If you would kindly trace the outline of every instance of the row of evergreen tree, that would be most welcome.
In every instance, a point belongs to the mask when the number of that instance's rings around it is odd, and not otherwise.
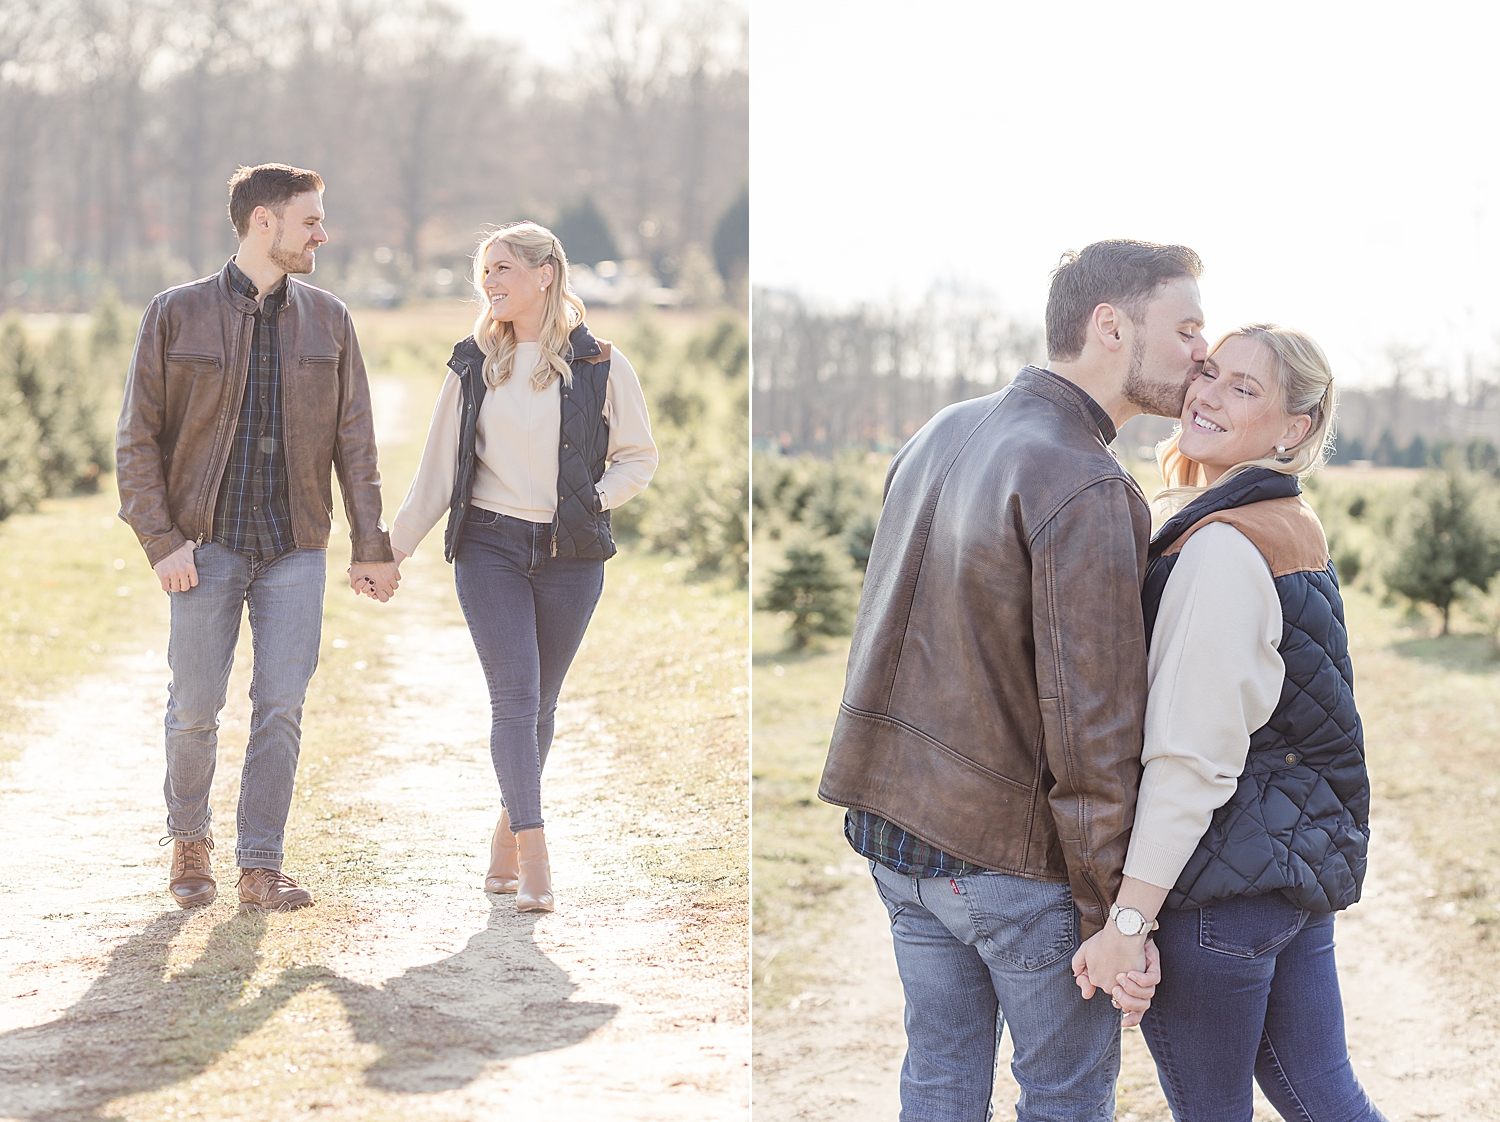
[[[1441,616],[1443,634],[1449,633],[1453,609],[1460,606],[1490,634],[1500,655],[1500,490],[1490,464],[1473,462],[1462,449],[1452,449],[1442,462],[1414,480],[1348,476],[1336,480],[1313,475],[1306,485],[1327,531],[1331,554],[1343,586],[1359,585],[1384,597],[1431,605]],[[760,582],[759,608],[785,614],[788,638],[794,648],[806,647],[814,637],[846,635],[850,631],[879,511],[883,457],[849,452],[835,458],[757,456],[752,500],[758,541],[780,543],[780,558]]]
[[[118,302],[110,295],[100,302],[81,336],[66,319],[60,320],[44,343],[13,314],[0,323],[0,520],[33,508],[45,498],[97,491],[102,477],[112,469],[112,423],[126,334]]]
[[[1430,441],[1418,433],[1404,446],[1399,445],[1390,430],[1386,428],[1377,440],[1368,446],[1358,437],[1339,436],[1330,463],[1342,465],[1367,460],[1379,466],[1423,468],[1443,466],[1456,455],[1470,470],[1500,474],[1500,452],[1492,441],[1482,437],[1474,437],[1464,444],[1450,439],[1436,438]]]

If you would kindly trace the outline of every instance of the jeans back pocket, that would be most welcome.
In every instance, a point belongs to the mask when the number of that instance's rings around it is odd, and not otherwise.
[[[957,878],[954,883],[964,900],[972,928],[989,952],[1022,970],[1033,971],[1049,966],[1077,948],[1078,923],[1069,884],[1043,881],[986,871]]]
[[[1279,891],[1262,895],[1232,897],[1205,905],[1200,910],[1199,945],[1204,949],[1236,957],[1250,959],[1279,950],[1301,930],[1310,913],[1292,904]]]

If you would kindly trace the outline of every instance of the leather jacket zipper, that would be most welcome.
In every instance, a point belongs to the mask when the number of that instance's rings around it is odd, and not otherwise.
[[[199,511],[200,542],[211,530],[208,507],[215,500],[231,450],[231,441],[224,441],[225,418],[221,416],[219,427],[215,434],[215,440],[220,446],[215,455],[215,465],[210,477],[212,482],[205,492]],[[249,350],[244,346],[245,326],[249,317],[242,316],[240,336],[237,340],[238,352],[245,356],[239,388],[239,398],[243,396],[248,378]],[[236,402],[233,412],[234,422],[237,423],[240,402]]]

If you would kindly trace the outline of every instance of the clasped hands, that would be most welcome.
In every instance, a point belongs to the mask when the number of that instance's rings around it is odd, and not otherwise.
[[[1159,952],[1153,940],[1123,935],[1108,925],[1084,942],[1072,958],[1072,970],[1083,997],[1090,1000],[1098,989],[1110,993],[1117,1008],[1122,1010],[1122,1025],[1126,1027],[1137,1025],[1150,1005],[1156,987],[1161,980]]]
[[[395,594],[400,582],[400,562],[405,556],[398,554],[397,559],[389,562],[355,562],[348,567],[350,587],[358,594],[365,595],[382,603],[387,602]]]

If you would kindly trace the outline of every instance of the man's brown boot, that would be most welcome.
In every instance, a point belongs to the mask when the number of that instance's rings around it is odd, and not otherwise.
[[[252,910],[281,912],[314,905],[314,901],[309,891],[297,885],[293,879],[278,870],[259,868],[241,868],[238,886],[238,894],[241,905]]]
[[[492,893],[515,893],[519,885],[519,871],[516,835],[510,829],[508,810],[502,809],[492,840],[490,866],[484,881],[484,891]]]
[[[194,840],[173,839],[174,849],[169,877],[169,893],[180,908],[188,908],[208,905],[216,898],[217,886],[212,872],[210,852],[214,845],[211,835]]]

